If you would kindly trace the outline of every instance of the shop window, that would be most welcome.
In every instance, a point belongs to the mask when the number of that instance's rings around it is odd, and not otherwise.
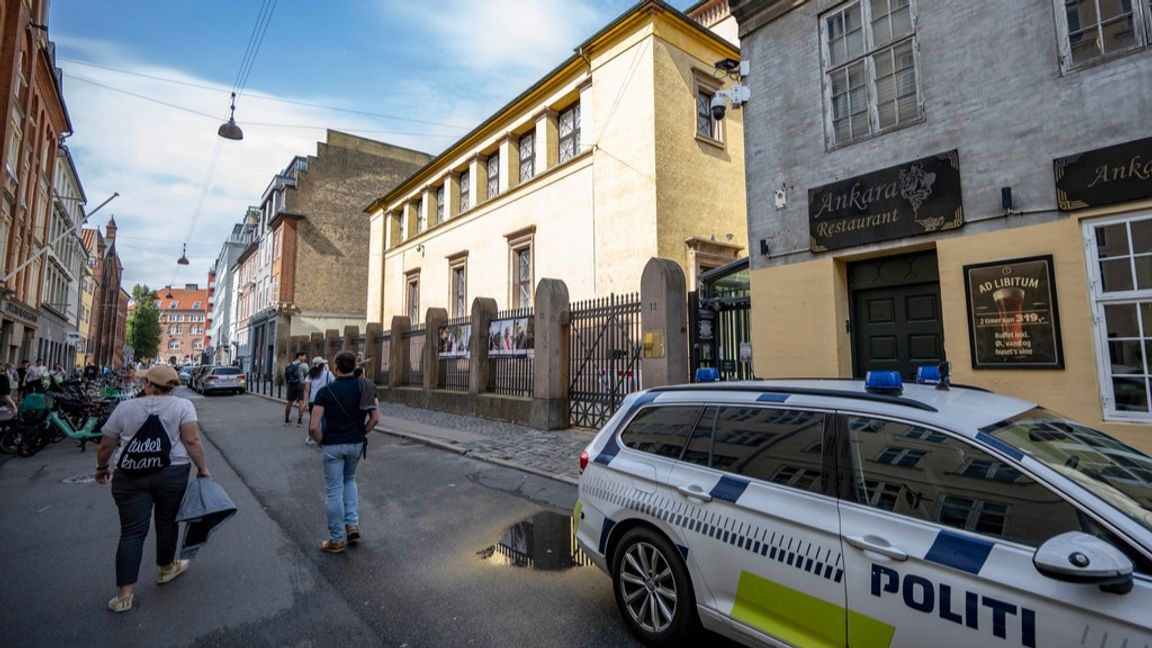
[[[915,24],[910,0],[862,0],[849,3],[821,17],[826,122],[828,127],[830,147],[837,147],[916,122],[922,115],[919,99]]]
[[[1106,419],[1152,421],[1152,399],[1148,382],[1152,377],[1152,253],[1152,215],[1089,222],[1084,225],[1089,257],[1090,285],[1093,302],[1098,363]]]

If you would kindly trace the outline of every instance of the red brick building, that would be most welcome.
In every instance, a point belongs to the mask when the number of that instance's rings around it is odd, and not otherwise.
[[[159,351],[159,357],[170,364],[199,364],[202,353],[209,345],[208,324],[208,310],[209,288],[200,288],[198,284],[186,284],[184,288],[161,289],[157,292],[159,300],[159,317],[161,328]]]

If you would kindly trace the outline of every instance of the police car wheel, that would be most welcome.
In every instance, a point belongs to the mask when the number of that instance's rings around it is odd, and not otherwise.
[[[612,574],[616,603],[631,630],[648,645],[674,645],[689,638],[698,624],[694,595],[686,567],[677,550],[664,536],[648,528],[639,527],[628,531],[622,539],[613,557]]]

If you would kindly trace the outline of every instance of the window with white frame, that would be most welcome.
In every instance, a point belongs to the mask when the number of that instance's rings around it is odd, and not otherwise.
[[[840,146],[917,121],[922,115],[918,89],[915,23],[910,0],[856,0],[821,17],[826,122],[830,147]]]
[[[696,135],[712,142],[722,142],[722,136],[721,121],[713,118],[711,108],[711,102],[721,88],[722,79],[716,78],[712,75],[699,70],[693,70],[696,87]]]
[[[535,131],[530,131],[520,137],[518,143],[519,165],[519,182],[522,183],[534,177],[535,165]]]
[[[532,306],[532,276],[533,272],[532,263],[532,243],[527,242],[512,249],[512,308],[525,308]]]
[[[445,193],[444,186],[442,185],[437,188],[435,193],[436,207],[436,223],[439,224],[444,222],[445,210]]]
[[[417,271],[406,275],[405,310],[413,327],[420,321],[420,289],[419,272]]]
[[[404,241],[408,239],[408,220],[407,215],[402,208],[398,214],[399,224],[399,235],[400,241]]]
[[[491,199],[499,195],[500,191],[499,187],[500,181],[500,158],[498,152],[495,152],[486,159],[487,185],[487,198]]]
[[[580,152],[581,140],[581,114],[579,101],[560,113],[558,118],[559,140],[559,162],[562,163],[574,157]]]
[[[411,208],[416,215],[416,225],[417,233],[424,232],[427,228],[427,216],[422,208],[420,199],[411,203]]]
[[[1152,392],[1148,383],[1152,377],[1152,214],[1140,216],[1086,222],[1084,226],[1089,257],[1090,286],[1093,303],[1098,363],[1104,400],[1105,418],[1120,420],[1152,421]]]
[[[452,311],[450,316],[454,318],[463,317],[469,314],[467,304],[467,256],[450,260],[451,296]]]
[[[176,339],[171,339],[168,344],[168,350],[178,350],[181,348],[181,344],[180,340]]]
[[[467,211],[470,207],[470,171],[463,171],[459,177],[459,187],[460,200],[459,211],[462,212]]]
[[[1152,44],[1152,2],[1127,0],[1054,0],[1062,69],[1066,71]]]

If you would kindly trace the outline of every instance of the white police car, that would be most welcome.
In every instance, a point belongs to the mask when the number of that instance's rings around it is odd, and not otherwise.
[[[748,644],[814,646],[1075,646],[1144,648],[1152,644],[1152,458],[1104,434],[1024,401],[964,386],[899,385],[899,375],[875,374],[868,381],[798,380],[673,386],[632,394],[586,450],[574,518],[578,544],[612,578],[616,603],[633,632],[650,644],[676,644],[699,624]]]

